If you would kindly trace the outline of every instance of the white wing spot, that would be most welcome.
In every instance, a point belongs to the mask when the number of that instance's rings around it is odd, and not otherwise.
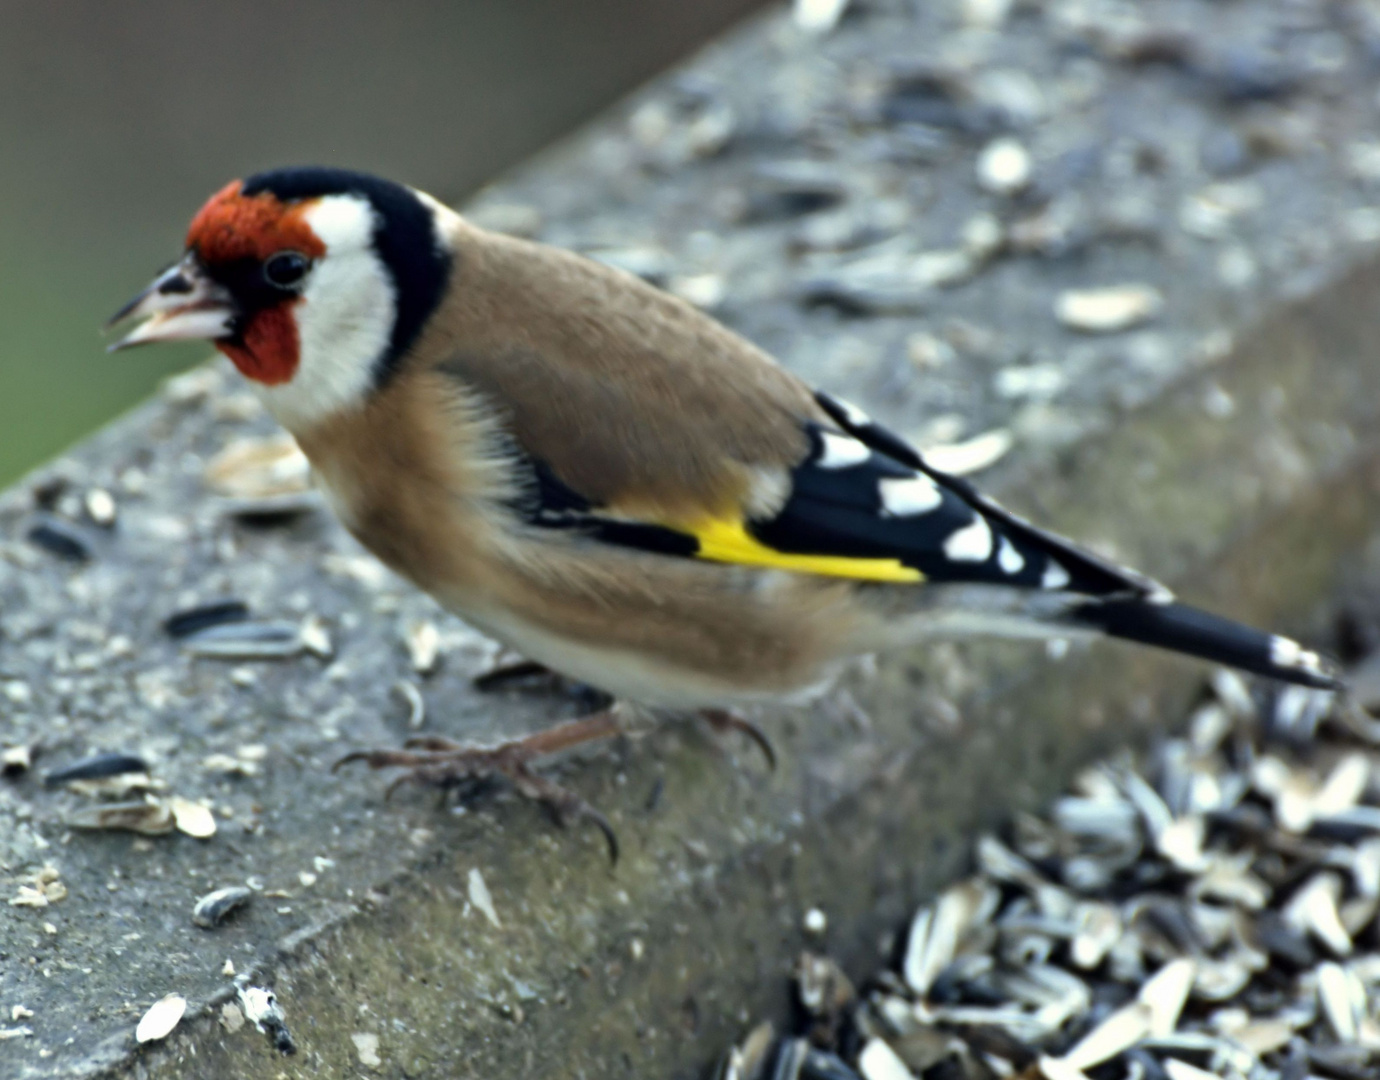
[[[871,418],[862,410],[849,402],[838,399],[833,400],[844,415],[848,424],[854,427],[862,427],[872,424]]]
[[[918,475],[909,478],[895,479],[884,479],[879,482],[879,492],[884,512],[900,517],[924,514],[937,508],[942,504],[943,496],[932,480],[926,476]]]
[[[952,533],[944,542],[944,553],[950,560],[968,562],[983,562],[990,556],[993,545],[992,529],[980,515],[970,524]]]
[[[850,437],[829,432],[821,432],[823,447],[816,464],[823,469],[841,469],[861,464],[869,459],[870,452],[866,446],[857,440]]]
[[[1058,562],[1050,558],[1041,579],[1041,588],[1048,590],[1060,590],[1070,583],[1070,576],[1065,568]]]
[[[1025,559],[1007,537],[1002,537],[998,557],[998,563],[1003,572],[1013,576],[1021,572],[1025,565]]]

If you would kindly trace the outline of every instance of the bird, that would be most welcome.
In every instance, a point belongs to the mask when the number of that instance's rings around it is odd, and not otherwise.
[[[422,191],[372,175],[330,167],[284,167],[233,181],[211,196],[191,220],[182,256],[113,316],[108,326],[135,323],[110,349],[192,338],[209,341],[228,358],[309,459],[317,483],[344,526],[379,559],[470,624],[528,658],[515,671],[547,669],[646,711],[703,715],[718,731],[739,730],[771,746],[736,710],[758,702],[809,700],[853,658],[955,635],[1123,638],[1310,688],[1339,689],[1338,667],[1314,649],[1180,603],[1165,586],[1010,512],[964,479],[936,470],[910,444],[831,391],[812,388],[762,350],[690,304],[629,274],[566,250],[484,230]],[[620,717],[606,708],[497,746],[475,747],[434,736],[347,756],[425,784],[454,785],[501,775],[567,823],[587,817],[604,831],[615,859],[618,844],[603,814],[532,767],[550,753],[619,733]]]

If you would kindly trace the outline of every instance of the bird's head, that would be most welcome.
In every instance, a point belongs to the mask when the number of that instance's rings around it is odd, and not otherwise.
[[[358,403],[388,379],[439,303],[450,275],[451,258],[443,220],[449,212],[433,199],[404,186],[362,174],[327,168],[294,168],[266,172],[228,184],[209,199],[190,223],[184,256],[114,316],[111,325],[129,319],[142,320],[111,349],[162,341],[200,339],[211,340],[258,389],[270,407],[290,429]]]

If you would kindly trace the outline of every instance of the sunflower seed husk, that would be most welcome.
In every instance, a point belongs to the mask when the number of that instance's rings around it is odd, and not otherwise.
[[[1071,958],[1075,966],[1084,969],[1097,968],[1123,932],[1120,916],[1116,908],[1111,904],[1090,901],[1079,904],[1075,915],[1076,931],[1070,945]]]
[[[44,778],[45,786],[52,788],[78,781],[97,781],[134,774],[149,774],[149,765],[141,758],[132,754],[114,752],[95,755],[46,774]]]
[[[75,564],[88,562],[92,557],[91,546],[77,529],[55,517],[46,517],[30,527],[25,536],[29,542],[60,559]]]
[[[1342,923],[1338,909],[1338,900],[1341,893],[1341,879],[1336,873],[1325,872],[1316,875],[1303,885],[1283,910],[1284,918],[1298,930],[1309,933],[1338,956],[1348,955],[1353,947],[1351,939]]]
[[[914,1075],[884,1040],[874,1038],[865,1045],[858,1059],[859,1069],[865,1080],[915,1080]]]
[[[284,1012],[273,992],[265,988],[243,985],[238,985],[237,989],[238,999],[246,1019],[255,1025],[257,1030],[269,1036],[278,1051],[285,1055],[295,1054],[296,1046],[287,1026]]]
[[[1297,698],[1281,706],[1275,691],[1256,692],[1236,675],[1214,677],[1217,699],[1197,708],[1185,737],[1167,739],[1141,767],[1121,758],[1083,772],[1045,820],[1019,814],[1007,839],[981,835],[975,846],[976,872],[916,911],[897,967],[864,984],[859,999],[820,1023],[824,991],[801,982],[811,1026],[786,1032],[865,1077],[910,1075],[928,1080],[1090,1080],[1300,1080],[1307,1075],[1354,1080],[1374,1076],[1380,1059],[1380,932],[1380,741],[1350,703]],[[1284,710],[1289,727],[1271,721]]]
[[[776,1060],[771,1073],[771,1080],[799,1080],[808,1050],[809,1043],[804,1039],[792,1039],[781,1044],[777,1052]]]
[[[241,600],[230,599],[212,602],[179,611],[168,617],[163,624],[165,632],[171,637],[178,639],[224,624],[245,621],[249,616],[249,606]]]
[[[1086,1035],[1062,1059],[1062,1064],[1081,1071],[1108,1061],[1138,1043],[1151,1033],[1155,1010],[1141,1001],[1137,1001],[1114,1013]]]
[[[192,655],[207,658],[228,660],[283,659],[299,655],[305,648],[299,624],[286,621],[259,621],[255,620],[220,624],[183,637],[183,648]]]
[[[1343,1043],[1353,1043],[1358,1039],[1358,1020],[1366,1014],[1366,992],[1359,979],[1336,963],[1328,962],[1319,966],[1316,973],[1318,999],[1323,1012],[1338,1040]]]
[[[1217,1074],[1200,1068],[1178,1058],[1170,1057],[1164,1060],[1164,1069],[1170,1080],[1222,1080]]]
[[[138,1023],[135,1034],[137,1042],[141,1044],[162,1039],[169,1035],[181,1020],[187,1008],[187,1000],[176,993],[166,995],[147,1010]]]
[[[216,494],[238,499],[260,499],[278,496],[299,494],[308,490],[310,482],[310,466],[305,456],[290,435],[280,434],[266,437],[246,437],[230,443],[207,463],[203,474],[206,485]]]
[[[193,921],[195,925],[208,929],[214,928],[226,919],[232,912],[245,905],[252,899],[253,891],[243,886],[232,886],[213,891],[200,898],[193,909]]]
[[[185,834],[196,838],[205,839],[215,835],[217,828],[214,816],[209,808],[202,804],[180,796],[173,796],[167,803],[177,830]]]
[[[1150,1010],[1149,1034],[1156,1037],[1166,1037],[1174,1031],[1193,984],[1198,965],[1193,959],[1183,958],[1169,962],[1147,982],[1142,986],[1138,994],[1138,1000]]]
[[[65,819],[68,825],[78,829],[101,830],[126,830],[148,835],[164,835],[172,831],[175,825],[173,812],[166,801],[151,798],[144,801],[105,804],[80,809],[68,815]]]
[[[775,1042],[775,1027],[770,1021],[764,1021],[754,1028],[739,1047],[734,1048],[725,1064],[726,1069],[731,1066],[737,1070],[736,1075],[742,1080],[759,1080],[763,1068]],[[726,1070],[724,1074],[725,1080],[730,1075]]]
[[[907,984],[918,994],[925,995],[940,971],[952,961],[964,936],[974,923],[990,918],[1000,898],[997,889],[981,879],[973,879],[944,893],[932,909],[922,909],[913,919],[903,971]]]
[[[802,1080],[860,1080],[858,1074],[836,1055],[810,1047],[807,1051],[800,1073]]]
[[[419,620],[408,625],[404,631],[404,639],[414,672],[425,676],[435,670],[439,654],[440,644],[440,635],[436,624],[429,620]]]
[[[8,777],[17,776],[27,771],[32,767],[33,757],[33,747],[26,745],[6,746],[0,753],[0,773]]]

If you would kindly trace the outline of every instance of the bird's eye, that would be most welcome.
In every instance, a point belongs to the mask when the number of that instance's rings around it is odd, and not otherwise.
[[[264,278],[269,284],[279,289],[290,290],[299,285],[311,266],[311,260],[300,252],[292,251],[282,251],[274,254],[265,261],[263,268]]]

